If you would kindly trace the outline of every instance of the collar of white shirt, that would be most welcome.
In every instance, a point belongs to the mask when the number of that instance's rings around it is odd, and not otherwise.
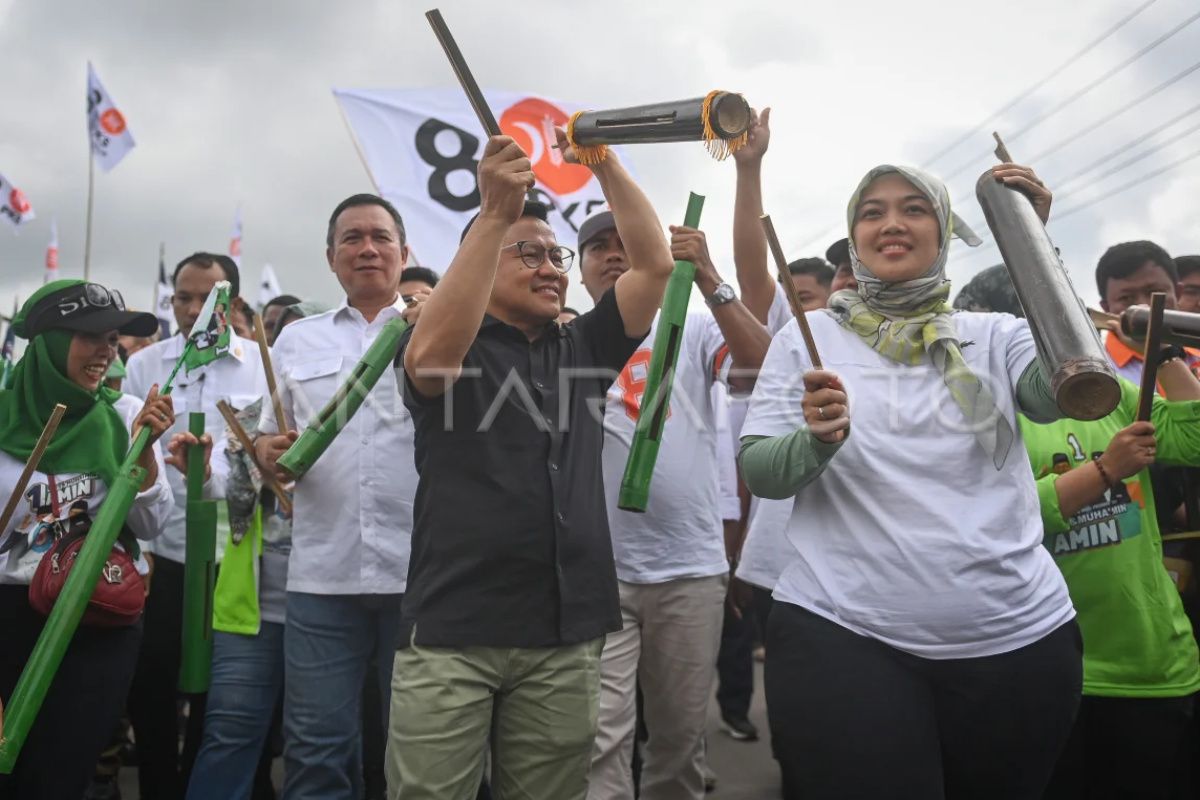
[[[349,319],[365,323],[365,318],[359,310],[348,305],[348,298],[344,298],[334,311],[334,319]],[[392,305],[381,308],[379,320],[381,316],[385,321],[403,312],[407,307],[398,293]],[[394,314],[389,310],[395,310]]]

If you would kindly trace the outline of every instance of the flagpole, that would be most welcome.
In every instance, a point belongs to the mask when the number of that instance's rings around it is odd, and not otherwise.
[[[85,237],[84,266],[84,281],[90,280],[90,256],[92,232],[93,199],[94,193],[94,157],[89,140],[89,148],[88,161],[89,165]]]

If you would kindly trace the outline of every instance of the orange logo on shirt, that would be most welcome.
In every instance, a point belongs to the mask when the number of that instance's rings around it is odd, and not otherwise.
[[[652,351],[648,349],[639,349],[629,360],[615,382],[622,392],[622,400],[626,415],[635,422],[639,419],[642,399],[645,392]],[[669,406],[666,415],[670,416]]]

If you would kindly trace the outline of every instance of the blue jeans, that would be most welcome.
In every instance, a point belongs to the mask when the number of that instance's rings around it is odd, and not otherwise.
[[[401,594],[377,595],[322,595],[288,592],[284,646],[286,667],[284,711],[285,767],[284,800],[356,800],[363,792],[361,753],[362,689],[370,662],[375,659],[381,697],[390,699],[393,658],[399,642]],[[383,719],[375,721],[387,731],[387,701],[383,702]]]
[[[211,679],[201,747],[191,773],[186,800],[246,800],[250,799],[256,771],[283,686],[284,668],[284,624],[263,622],[257,637],[215,631]]]

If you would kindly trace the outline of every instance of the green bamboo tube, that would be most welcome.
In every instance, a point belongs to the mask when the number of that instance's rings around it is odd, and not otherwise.
[[[618,507],[625,511],[644,512],[648,504],[650,487],[668,411],[674,373],[682,341],[684,325],[695,274],[694,263],[677,260],[664,294],[639,414],[618,498]],[[683,225],[698,229],[704,197],[693,192],[689,197]]]
[[[192,694],[204,693],[209,689],[213,641],[212,620],[212,601],[215,582],[215,567],[217,503],[202,499],[205,468],[203,446],[191,446],[187,455],[188,460],[186,514],[186,537],[181,655],[179,686],[180,692]],[[189,416],[189,432],[198,438],[205,433],[205,414],[193,411]]]
[[[352,373],[291,447],[276,462],[298,479],[312,467],[353,417],[384,372],[395,359],[401,337],[409,325],[402,318],[396,317],[383,326],[376,339],[364,354]],[[279,420],[280,430],[283,430],[284,421]]]

